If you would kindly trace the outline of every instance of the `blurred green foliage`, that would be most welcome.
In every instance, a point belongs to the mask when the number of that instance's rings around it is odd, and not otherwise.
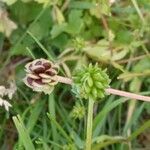
[[[45,150],[52,149],[57,150],[65,148],[70,150],[79,149],[83,149],[85,136],[84,134],[85,118],[78,120],[72,120],[69,114],[72,110],[76,100],[70,91],[70,86],[60,84],[56,87],[53,95],[47,96],[40,94],[34,93],[22,83],[22,79],[25,75],[24,69],[24,65],[34,58],[51,58],[60,64],[61,70],[60,74],[64,76],[71,77],[75,69],[88,64],[98,62],[98,65],[103,68],[108,68],[108,73],[112,81],[111,86],[115,88],[138,93],[150,95],[150,38],[150,29],[149,25],[150,19],[150,0],[118,0],[114,1],[104,0],[11,0],[0,0],[0,52],[1,56],[0,61],[0,85],[7,85],[12,79],[16,82],[18,90],[15,96],[11,102],[13,106],[9,113],[0,108],[0,150],[13,149],[24,149],[26,137],[29,139],[29,146],[34,145],[37,150]],[[93,130],[94,134],[92,137],[99,140],[93,140],[94,147],[107,147],[104,149],[115,150],[134,149],[149,148],[149,141],[148,134],[141,130],[140,125],[145,123],[148,119],[150,115],[150,104],[143,102],[129,103],[126,99],[111,95],[109,95],[100,103],[95,103],[94,114],[95,117]],[[81,106],[86,108],[86,103],[83,103],[78,100]],[[147,122],[143,129],[149,128],[149,122]],[[53,116],[48,118],[46,114],[47,112]],[[21,116],[13,118],[14,123],[11,118],[18,114]],[[137,138],[135,137],[141,133],[143,134]],[[126,137],[134,137],[136,140],[132,138],[126,139]],[[111,142],[108,148],[107,142]],[[146,139],[141,141],[142,136]],[[19,137],[22,132],[23,136]],[[17,128],[15,129],[14,122]],[[102,141],[105,141],[104,146]]]

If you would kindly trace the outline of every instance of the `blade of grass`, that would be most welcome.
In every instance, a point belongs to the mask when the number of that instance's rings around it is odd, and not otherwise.
[[[27,32],[33,39],[43,51],[47,56],[49,59],[53,61],[54,60],[52,56],[47,50],[35,36],[28,30]]]
[[[142,13],[141,12],[136,0],[131,0],[131,1],[133,4],[142,22],[145,23],[145,20]]]
[[[150,120],[149,120],[145,122],[144,123],[144,124],[131,134],[127,139],[129,141],[133,140],[134,139],[143,132],[147,129],[150,128]]]
[[[144,107],[146,103],[142,103],[144,104],[140,105],[140,107],[137,107],[134,111],[134,112],[131,117],[129,121],[126,121],[123,131],[123,135],[126,136],[130,136],[131,132],[131,127],[135,125],[134,124],[138,122],[138,118],[139,119],[141,114],[143,111]],[[128,145],[130,148],[131,150],[132,144],[130,140],[128,143]],[[125,148],[124,146],[126,145],[122,144],[121,147],[122,150],[126,149]]]
[[[55,107],[55,102],[54,95],[52,92],[49,96],[48,105],[49,112],[54,118],[55,120],[56,116],[56,113],[55,110],[56,112]],[[58,136],[55,124],[52,122],[51,121],[52,135],[53,140],[56,144],[58,141]],[[54,146],[54,150],[58,150],[58,147]]]
[[[108,141],[96,144],[93,146],[93,150],[100,150],[100,149],[112,144],[118,143],[122,142],[120,143],[124,142],[127,143],[125,142],[130,141],[136,138],[137,136],[150,127],[150,120],[149,120],[145,122],[141,127],[131,134],[128,138],[124,139],[119,139],[115,140],[117,139],[113,139],[110,141]]]
[[[37,102],[34,107],[31,107],[30,110],[31,110],[30,113],[31,111],[29,118],[28,116],[27,128],[29,133],[33,130],[34,126],[35,126],[41,112],[44,106],[44,103],[46,102],[42,101],[37,101]]]
[[[104,142],[96,144],[93,146],[93,150],[101,150],[103,148],[113,144],[118,143],[126,142],[126,139],[123,138],[117,139],[114,138],[114,139]]]
[[[21,118],[18,114],[17,116],[12,117],[12,118],[14,122],[18,132],[19,132],[19,137],[21,141],[22,142],[24,147],[25,147],[25,150],[35,150],[35,148],[29,135],[28,131],[25,127]]]
[[[26,47],[27,50],[33,59],[37,59],[36,58],[33,53],[29,48],[30,47]]]
[[[109,112],[120,104],[125,102],[127,99],[128,98],[121,98],[113,102],[103,109],[101,110],[103,111],[99,112],[99,115],[98,113],[94,120],[93,127],[93,129],[94,131],[93,130],[94,136],[98,134],[99,132],[98,131],[98,127],[101,122],[103,119],[104,118],[106,117]]]
[[[69,141],[67,142],[71,142],[72,140],[67,134],[65,131],[57,121],[48,113],[47,114],[48,118],[52,121],[60,132],[66,139],[67,140]]]

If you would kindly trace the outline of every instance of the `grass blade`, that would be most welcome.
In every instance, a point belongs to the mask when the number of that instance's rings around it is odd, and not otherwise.
[[[19,133],[19,137],[21,141],[22,142],[24,147],[25,147],[25,150],[35,150],[35,148],[30,137],[28,132],[24,125],[22,120],[20,116],[18,115],[16,116],[15,116],[12,118]]]
[[[53,118],[55,117],[52,117],[48,112],[47,114],[49,119],[53,122],[60,132],[68,141],[69,142],[73,141],[72,140],[67,134],[63,128],[62,128],[60,124],[59,126],[59,123]]]

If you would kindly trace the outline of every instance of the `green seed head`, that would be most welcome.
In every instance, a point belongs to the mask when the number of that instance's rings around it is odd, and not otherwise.
[[[71,115],[71,117],[75,119],[79,119],[79,120],[83,118],[85,114],[85,110],[84,106],[81,106],[78,102],[73,108],[73,109],[70,115]]]
[[[65,145],[61,148],[64,150],[77,150],[74,144],[70,143]]]
[[[88,64],[90,65],[87,67],[83,67],[83,68],[76,71],[73,78],[74,83],[72,87],[72,91],[76,94],[77,97],[87,99],[92,98],[93,100],[97,100],[103,98],[105,94],[105,89],[109,87],[110,80],[107,74],[106,75],[106,70],[101,70],[103,69],[99,68],[97,64],[93,66],[92,64]]]

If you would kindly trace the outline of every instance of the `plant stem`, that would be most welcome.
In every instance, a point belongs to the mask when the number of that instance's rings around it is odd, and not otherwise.
[[[89,99],[88,108],[87,124],[87,127],[86,132],[87,130],[86,135],[86,150],[91,150],[92,142],[92,131],[93,117],[93,112],[94,100],[93,99]]]
[[[146,96],[144,96],[132,93],[119,90],[113,89],[114,88],[109,88],[105,90],[107,91],[106,92],[110,94],[121,96],[126,97],[133,99],[136,99],[145,101],[150,102],[150,97]]]
[[[132,99],[139,100],[143,101],[150,102],[150,97],[149,96],[145,96],[133,93],[128,92],[115,89],[111,88],[107,88],[105,91],[107,92],[105,93],[121,96],[126,97]],[[58,76],[55,78],[52,79],[59,81],[57,82],[59,82],[67,84],[72,85],[73,83],[72,79],[66,77]]]
[[[142,22],[145,24],[145,20],[141,11],[140,10],[136,0],[131,0],[131,1],[133,4]]]
[[[59,81],[58,82],[67,84],[71,85],[73,83],[72,79],[65,77],[59,76],[57,75],[56,79],[52,78],[55,80]]]

